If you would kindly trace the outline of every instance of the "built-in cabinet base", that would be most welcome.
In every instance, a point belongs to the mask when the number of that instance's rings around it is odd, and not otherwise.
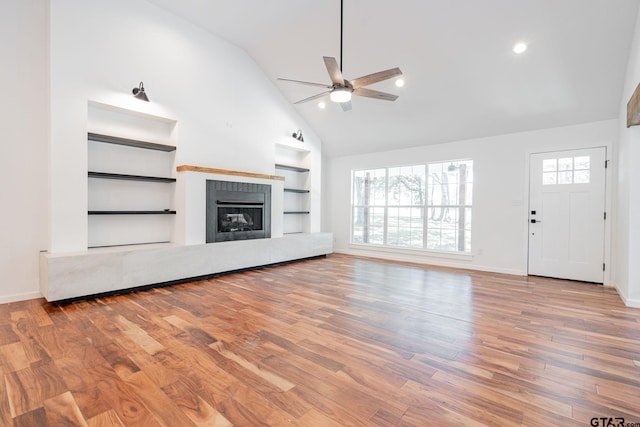
[[[162,284],[226,272],[251,268],[329,254],[332,250],[332,233],[313,233],[293,235],[277,238],[222,242],[209,244],[180,246],[171,244],[130,246],[94,249],[85,252],[58,254],[41,253],[40,262],[40,286],[42,295],[49,301],[67,300],[156,284]]]

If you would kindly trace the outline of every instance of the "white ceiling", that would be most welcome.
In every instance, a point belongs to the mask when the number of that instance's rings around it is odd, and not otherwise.
[[[323,150],[329,157],[445,142],[617,118],[629,50],[640,0],[377,0],[344,0],[344,30],[343,73],[349,79],[398,66],[403,71],[406,85],[397,89],[391,80],[369,87],[400,95],[396,103],[354,96],[352,111],[343,112],[339,106],[328,101],[326,110],[319,109],[316,101],[294,106],[323,141]],[[323,89],[277,81],[277,77],[331,84],[321,57],[332,56],[339,58],[340,22],[340,0],[148,0],[240,46],[255,60],[286,98],[293,102],[318,93]],[[528,42],[529,49],[518,57],[511,48],[519,39]]]

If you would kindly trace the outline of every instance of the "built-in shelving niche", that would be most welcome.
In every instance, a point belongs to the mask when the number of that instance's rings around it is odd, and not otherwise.
[[[175,120],[97,103],[89,103],[88,160],[88,248],[109,246],[134,245],[149,243],[166,243],[172,241],[176,214],[174,198],[175,188]]]
[[[284,176],[285,180],[284,185],[283,215],[283,230],[284,234],[289,234],[306,233],[310,232],[310,176],[312,172],[309,167],[310,161],[310,152],[306,150],[302,150],[284,145],[277,144],[276,147],[276,161],[275,166],[276,174]]]

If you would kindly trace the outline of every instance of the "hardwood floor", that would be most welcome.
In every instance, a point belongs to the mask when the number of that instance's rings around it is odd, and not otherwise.
[[[589,426],[591,418],[624,418],[626,423],[640,423],[640,309],[626,308],[613,289],[584,283],[424,267],[337,255],[326,258],[220,277],[210,280],[78,303],[60,307],[38,300],[0,305],[0,426],[205,426],[398,426],[465,425]]]

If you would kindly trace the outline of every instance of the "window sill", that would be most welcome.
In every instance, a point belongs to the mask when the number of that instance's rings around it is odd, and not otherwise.
[[[424,256],[438,258],[472,261],[474,257],[472,253],[463,253],[455,252],[420,249],[383,245],[365,244],[359,244],[349,243],[349,249],[362,250],[383,253],[403,254],[417,256]]]

